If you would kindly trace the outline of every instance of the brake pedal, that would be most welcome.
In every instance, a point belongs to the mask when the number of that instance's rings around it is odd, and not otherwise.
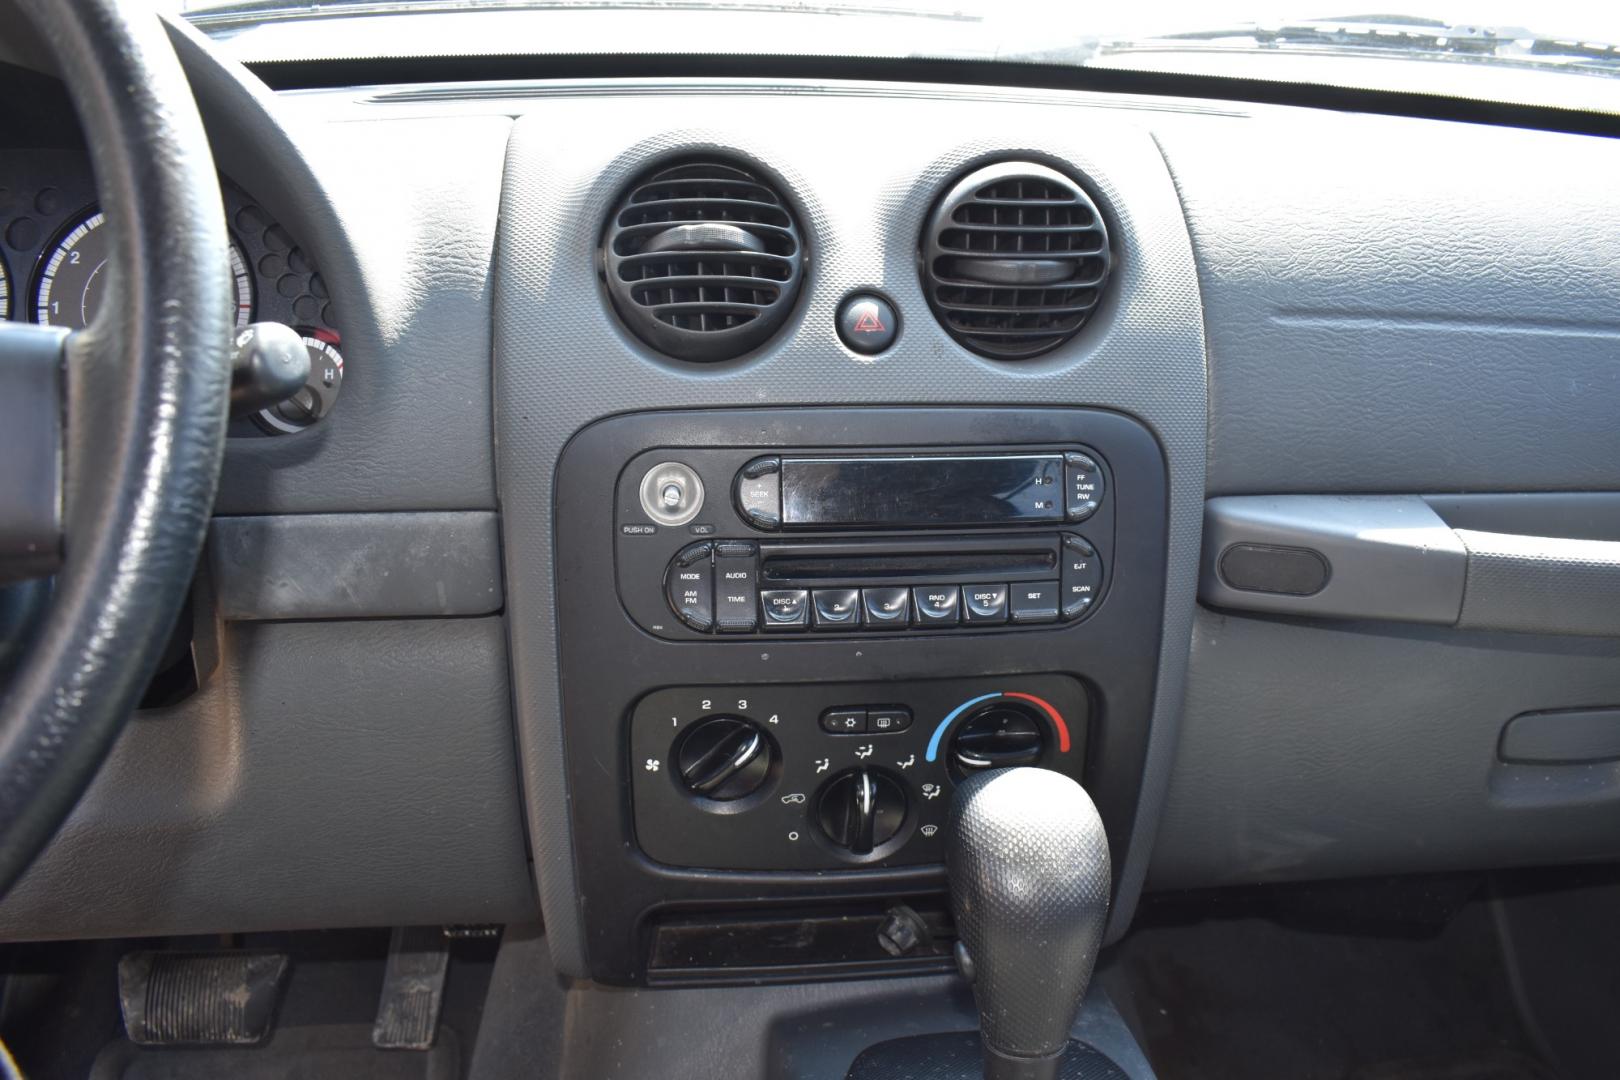
[[[255,1045],[265,1040],[271,1031],[289,961],[285,954],[240,951],[188,952],[143,951],[123,955],[118,966],[120,1006],[129,1041],[144,1046]]]
[[[433,1046],[437,1032],[449,962],[449,946],[445,935],[439,927],[395,927],[392,932],[383,986],[372,1036],[373,1045],[381,1049],[427,1050]]]

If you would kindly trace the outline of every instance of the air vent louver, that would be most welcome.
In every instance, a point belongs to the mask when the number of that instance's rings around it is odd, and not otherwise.
[[[716,361],[732,358],[760,345],[780,327],[793,306],[802,279],[803,247],[797,224],[783,197],[761,177],[736,166],[717,162],[692,162],[661,168],[634,184],[615,209],[603,239],[604,271],[610,296],[622,320],[637,336],[662,352],[687,361]]]
[[[1097,306],[1110,270],[1110,248],[1105,226],[1095,204],[1077,183],[1053,169],[1027,162],[1007,162],[984,167],[964,177],[945,194],[928,221],[922,243],[922,283],[938,319],[958,341],[979,353],[1001,359],[1025,359],[1057,347],[1078,331]]]

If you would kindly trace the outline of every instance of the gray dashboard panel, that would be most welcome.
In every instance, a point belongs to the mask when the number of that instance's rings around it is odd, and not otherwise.
[[[495,349],[498,463],[510,626],[517,714],[533,847],[549,941],[561,972],[578,975],[586,968],[573,860],[590,854],[571,850],[556,676],[555,567],[552,558],[553,474],[559,451],[575,431],[601,416],[632,409],[769,404],[1025,403],[1105,406],[1137,415],[1158,435],[1168,456],[1171,483],[1169,591],[1149,762],[1113,931],[1123,932],[1143,873],[1175,734],[1183,659],[1196,583],[1206,429],[1202,319],[1185,222],[1162,158],[1139,120],[1099,110],[1029,105],[1015,109],[969,98],[867,100],[854,133],[848,103],[835,97],[702,94],[528,101],[512,135],[496,262]],[[595,251],[604,217],[627,181],[654,161],[675,152],[741,155],[773,170],[799,208],[812,251],[804,297],[782,336],[749,358],[706,367],[685,367],[650,355],[622,332],[596,284]],[[1056,161],[1085,173],[1111,210],[1110,231],[1120,239],[1117,298],[1077,338],[1055,354],[1015,366],[1001,366],[969,355],[936,326],[917,282],[913,255],[924,217],[946,178],[976,160],[1014,155]],[[897,301],[904,328],[894,348],[872,360],[848,352],[835,335],[833,313],[840,298],[855,288],[878,288]],[[881,653],[875,652],[839,677],[881,676]]]
[[[214,518],[205,551],[217,614],[227,620],[322,619],[486,615],[502,608],[498,519],[492,512],[427,513],[280,515]]]
[[[170,30],[202,110],[217,163],[272,213],[313,257],[331,292],[346,367],[342,396],[330,416],[317,426],[287,437],[231,439],[216,505],[225,514],[495,509],[490,392],[490,273],[505,147],[512,121],[499,114],[362,123],[316,122],[279,104],[253,76],[216,58],[194,30],[174,19]]]
[[[1620,203],[1620,140],[1482,126],[1273,108],[1248,119],[1212,117],[1167,121],[1156,129],[1186,207],[1203,289],[1210,363],[1210,494],[1591,490],[1620,489]]]
[[[500,618],[445,620],[228,624],[219,672],[198,694],[172,709],[142,713],[128,725],[97,778],[48,850],[0,905],[0,940],[153,935],[355,926],[518,921],[533,917],[511,740],[504,634]]]
[[[1620,639],[1533,637],[1381,623],[1316,623],[1290,618],[1240,617],[1198,610],[1178,760],[1150,872],[1150,887],[1170,888],[1553,863],[1620,856],[1620,779],[1612,766],[1503,766],[1498,760],[1498,743],[1509,720],[1521,713],[1620,704]]]

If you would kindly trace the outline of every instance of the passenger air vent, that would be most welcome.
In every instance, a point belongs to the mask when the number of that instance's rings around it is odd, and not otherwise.
[[[1053,169],[1024,161],[991,165],[967,175],[947,192],[928,221],[922,244],[922,284],[938,319],[959,342],[982,354],[999,359],[1023,359],[1060,346],[1081,328],[1099,302],[1110,268],[1109,236],[1096,206],[1077,183]]]
[[[799,291],[802,274],[802,242],[795,219],[782,197],[759,176],[727,163],[695,162],[662,168],[637,182],[616,207],[603,239],[604,271],[610,296],[622,320],[643,341],[669,355],[688,361],[717,361],[732,358],[762,344],[783,324]]]

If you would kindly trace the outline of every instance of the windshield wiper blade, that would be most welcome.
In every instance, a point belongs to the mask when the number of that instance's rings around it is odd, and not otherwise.
[[[1109,52],[1178,43],[1245,46],[1258,50],[1323,47],[1440,56],[1459,59],[1587,62],[1620,67],[1620,45],[1577,38],[1543,35],[1523,28],[1448,24],[1440,21],[1396,16],[1361,16],[1270,24],[1252,23],[1217,29],[1180,32],[1129,41],[1108,43]]]

